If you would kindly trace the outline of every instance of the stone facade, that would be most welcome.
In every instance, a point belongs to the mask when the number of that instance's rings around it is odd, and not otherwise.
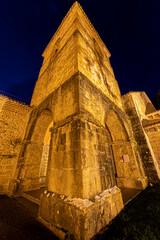
[[[32,110],[32,108],[24,104],[20,103],[5,96],[1,95],[0,96],[0,194],[4,194],[6,193],[10,195],[14,191],[15,191],[14,187],[16,186],[16,182],[15,177],[18,159],[23,141],[25,132],[28,122],[30,114]]]
[[[124,104],[126,112],[130,120],[134,134],[136,140],[138,145],[139,151],[141,157],[144,170],[149,182],[154,183],[159,182],[160,174],[160,163],[159,165],[160,158],[160,154],[158,145],[160,140],[159,128],[160,124],[160,116],[159,111],[156,111],[156,110],[151,102],[147,96],[144,92],[130,92],[122,97]]]
[[[150,142],[152,149],[156,159],[157,163],[160,169],[160,166],[160,134],[160,111],[156,111],[147,115],[148,119],[148,121],[144,122],[143,120],[143,126]]]
[[[45,192],[41,196],[39,212],[39,220],[61,238],[72,235],[76,239],[82,239],[87,240],[94,236],[100,229],[104,227],[120,212],[123,207],[121,188],[131,188],[144,189],[148,183],[157,183],[159,179],[159,170],[160,154],[158,146],[160,140],[159,129],[159,111],[155,115],[155,110],[145,93],[130,93],[122,97],[109,60],[110,54],[96,31],[79,4],[75,2],[71,8],[45,50],[43,54],[44,59],[33,94],[30,106],[26,106],[2,96],[0,100],[2,119],[2,134],[5,129],[9,132],[3,136],[2,145],[2,157],[0,161],[0,166],[3,170],[0,188],[2,194],[6,193],[9,195],[20,194],[25,191],[32,190],[45,186]],[[13,114],[10,107],[18,110]],[[12,142],[15,146],[13,152]],[[6,153],[6,146],[9,146]]]

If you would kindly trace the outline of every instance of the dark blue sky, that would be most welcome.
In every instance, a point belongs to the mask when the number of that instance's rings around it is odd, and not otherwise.
[[[122,94],[132,91],[145,91],[152,100],[160,88],[160,0],[101,0],[97,1],[91,0],[78,0],[81,5],[102,39],[111,53],[111,63]],[[68,0],[4,0],[0,2],[0,90],[16,97],[23,102],[29,103],[31,98],[34,86],[42,63],[42,59],[41,55],[51,38],[55,32],[74,1]]]

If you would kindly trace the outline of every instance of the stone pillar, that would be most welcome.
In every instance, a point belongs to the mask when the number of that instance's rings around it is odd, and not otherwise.
[[[123,202],[120,189],[116,185],[113,162],[112,161],[107,135],[107,131],[102,127],[97,125],[93,122],[88,121],[86,116],[78,115],[71,118],[69,122],[62,126],[58,126],[52,130],[51,137],[51,143],[48,167],[46,191],[41,197],[41,202],[39,212],[39,219],[57,235],[62,239],[67,235],[73,235],[75,239],[89,239],[95,235],[102,228],[106,225],[120,212],[123,207]]]

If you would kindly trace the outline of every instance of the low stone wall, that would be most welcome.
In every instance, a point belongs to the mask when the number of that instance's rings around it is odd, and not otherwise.
[[[41,197],[39,212],[39,220],[44,224],[57,235],[60,239],[64,239],[67,235],[72,237],[77,240],[89,240],[98,232],[104,227],[122,210],[123,206],[123,202],[121,192],[119,188],[115,186],[115,187],[104,191],[100,194],[95,196],[90,199],[72,198],[46,191]]]

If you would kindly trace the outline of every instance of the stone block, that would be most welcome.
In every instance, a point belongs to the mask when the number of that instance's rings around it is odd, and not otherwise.
[[[65,239],[66,236],[71,236],[78,240],[86,240],[90,239],[105,226],[121,211],[123,207],[123,203],[121,193],[121,191],[116,187],[105,191],[100,194],[95,196],[92,200],[87,199],[73,198],[67,197],[63,195],[59,195],[51,192],[41,195],[41,202],[39,212],[39,220],[48,227],[48,221],[50,224],[50,229],[61,239]]]

